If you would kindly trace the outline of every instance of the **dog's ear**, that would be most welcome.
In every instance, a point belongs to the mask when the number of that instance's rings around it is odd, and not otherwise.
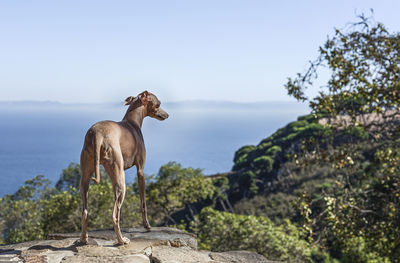
[[[139,97],[140,99],[143,104],[146,105],[148,101],[148,96],[149,94],[147,90],[143,92],[139,95]]]
[[[128,105],[132,103],[132,101],[136,98],[134,96],[130,96],[126,98],[123,104],[124,105]]]

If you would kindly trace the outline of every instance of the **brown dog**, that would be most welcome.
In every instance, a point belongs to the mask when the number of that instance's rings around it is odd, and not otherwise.
[[[88,130],[86,134],[80,162],[82,173],[80,188],[81,195],[83,203],[82,222],[82,230],[80,242],[88,244],[87,224],[88,216],[87,205],[88,191],[90,179],[98,183],[100,182],[100,170],[99,165],[102,164],[110,177],[113,187],[115,201],[112,216],[114,228],[119,244],[125,244],[129,243],[129,238],[122,237],[119,224],[120,216],[120,211],[125,195],[125,175],[124,171],[136,164],[141,204],[143,226],[150,232],[150,225],[147,218],[147,212],[145,196],[145,188],[144,167],[146,156],[145,146],[141,130],[143,119],[147,116],[161,120],[168,118],[168,114],[160,107],[160,102],[157,97],[149,92],[145,91],[136,97],[130,96],[125,100],[124,105],[130,105],[122,121],[118,122],[110,121],[102,121],[95,124]],[[90,178],[95,171],[96,178]]]

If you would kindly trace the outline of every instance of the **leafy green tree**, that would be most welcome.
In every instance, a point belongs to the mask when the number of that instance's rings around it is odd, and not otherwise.
[[[70,165],[65,169],[64,168],[60,177],[55,186],[58,190],[63,191],[65,191],[69,189],[69,187],[73,187],[79,189],[80,186],[81,172],[80,164],[72,163],[68,164]],[[100,176],[101,178],[100,182],[104,182],[104,180],[107,180],[108,176],[103,167],[101,166],[100,172]]]
[[[334,244],[336,248],[341,249],[343,255],[343,259],[347,262],[399,262],[400,250],[400,240],[398,234],[400,230],[400,199],[399,180],[400,149],[387,148],[389,149],[375,151],[374,162],[363,165],[364,167],[357,166],[358,161],[352,165],[357,168],[346,171],[351,173],[352,182],[342,183],[340,180],[335,188],[336,194],[325,196],[326,207],[321,217],[325,225],[324,229],[328,234],[327,238]],[[361,172],[354,172],[357,170],[361,170]]]
[[[68,185],[66,191],[60,191],[55,188],[49,187],[50,181],[42,176],[37,176],[31,180],[27,180],[24,185],[12,195],[7,195],[0,199],[0,229],[2,233],[2,239],[7,243],[13,243],[45,238],[50,233],[56,233],[75,232],[80,230],[81,222],[81,197],[78,189]],[[111,228],[112,224],[112,211],[114,200],[113,192],[111,183],[109,179],[104,178],[101,184],[91,184],[89,191],[88,207],[89,211],[89,220],[88,225],[89,229]],[[121,227],[132,227],[141,224],[141,214],[139,197],[131,186],[128,185],[125,200],[122,208]]]
[[[375,23],[370,19],[361,14],[359,22],[350,25],[342,30],[336,29],[334,36],[328,38],[324,45],[320,48],[318,57],[303,74],[298,73],[296,79],[289,78],[285,86],[290,95],[301,101],[307,101],[315,114],[321,113],[333,117],[340,115],[346,115],[350,118],[349,122],[353,125],[357,125],[361,122],[368,125],[375,125],[374,131],[382,132],[381,125],[376,125],[376,121],[382,124],[379,119],[385,119],[384,123],[389,124],[399,114],[400,96],[400,33],[391,33],[380,23]],[[318,78],[318,74],[322,68],[328,69],[330,76],[326,83],[320,86],[320,92],[316,97],[310,98],[305,94],[305,90],[313,86],[314,80]],[[374,113],[380,116],[370,123],[364,119],[366,113]],[[386,130],[389,135],[394,131]]]
[[[46,198],[51,194],[54,190],[50,188],[50,186],[51,182],[42,175],[38,175],[31,179],[25,181],[24,185],[19,188],[16,192],[16,193],[11,196],[10,197],[14,200],[36,200]]]
[[[161,167],[158,173],[148,185],[147,193],[149,201],[149,207],[158,214],[162,212],[162,218],[158,218],[163,220],[166,225],[169,222],[176,224],[175,220],[170,216],[175,212],[181,209],[188,208],[193,218],[194,213],[192,205],[190,205],[199,201],[208,199],[213,197],[216,191],[216,190],[211,180],[205,177],[200,169],[186,168],[182,168],[180,164],[171,162]]]
[[[255,169],[259,169],[259,170],[267,172],[271,172],[272,171],[274,162],[272,158],[268,156],[262,155],[264,156],[262,156],[255,158],[253,162],[254,164]]]
[[[3,239],[8,243],[13,243],[40,238],[44,238],[45,234],[41,220],[41,212],[43,204],[42,200],[50,195],[50,191],[49,187],[50,181],[42,176],[36,176],[35,178],[26,181],[24,185],[19,188],[14,195],[7,195],[0,199],[0,225],[2,228]]]
[[[336,177],[329,192],[324,190],[319,196],[304,195],[299,203],[305,226],[314,241],[324,244],[335,256],[340,257],[343,262],[399,262],[400,241],[395,233],[399,232],[398,215],[399,206],[398,189],[399,140],[400,80],[400,33],[389,33],[383,25],[361,15],[360,21],[342,30],[336,30],[335,35],[329,38],[320,49],[320,55],[310,66],[304,74],[298,74],[295,79],[289,78],[286,87],[290,95],[301,101],[308,101],[314,113],[318,116],[328,117],[325,122],[334,136],[328,147],[323,148],[318,140],[309,144],[310,148],[302,148],[302,153],[297,155],[296,162],[311,171],[317,167],[326,167],[331,166]],[[318,73],[321,68],[328,68],[330,75],[328,81],[321,87],[318,95],[313,98],[306,97],[305,90],[313,85],[313,81],[318,78]]]
[[[278,226],[265,217],[238,215],[226,212],[220,212],[208,207],[203,209],[190,224],[190,229],[198,235],[199,244],[200,248],[216,251],[237,250],[251,250],[264,255],[269,259],[290,262],[312,262],[311,258],[312,248],[305,240],[302,240],[302,232],[287,220],[282,225]]]
[[[81,200],[80,195],[77,189],[71,187],[67,191],[54,193],[51,197],[47,199],[43,199],[39,201],[41,206],[40,213],[40,220],[43,231],[46,235],[49,233],[58,233],[75,232],[79,231],[81,222],[80,217],[79,209],[81,208]]]
[[[255,147],[252,145],[242,146],[239,150],[236,151],[234,158],[234,166],[232,170],[239,170],[245,166],[249,165],[249,158],[248,154],[255,150]]]
[[[292,194],[288,194],[280,191],[276,193],[270,193],[266,195],[260,194],[256,195],[251,198],[245,198],[241,200],[234,205],[234,209],[235,213],[239,214],[260,216],[267,217],[276,223],[281,223],[287,219],[291,219],[295,218],[296,212],[295,206],[291,205],[296,199],[296,196]]]
[[[68,167],[65,169],[63,169],[62,174],[61,174],[59,179],[56,184],[56,188],[61,191],[67,191],[70,186],[79,189],[81,174],[81,172],[80,165],[75,163],[70,163]]]

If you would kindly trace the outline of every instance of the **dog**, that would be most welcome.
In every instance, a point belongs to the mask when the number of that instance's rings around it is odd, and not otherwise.
[[[82,174],[80,185],[80,191],[83,204],[82,219],[82,230],[80,240],[81,243],[88,244],[87,224],[88,218],[87,202],[90,179],[97,183],[100,183],[100,164],[102,164],[110,177],[112,184],[115,198],[112,218],[114,229],[119,244],[127,244],[130,242],[128,238],[122,237],[119,224],[121,207],[124,200],[126,187],[125,184],[125,170],[135,165],[137,169],[138,181],[141,205],[142,219],[143,226],[149,231],[151,230],[147,217],[147,210],[145,196],[145,187],[144,168],[146,157],[146,153],[144,141],[141,129],[144,118],[148,116],[160,120],[164,120],[169,117],[168,113],[163,110],[160,106],[161,103],[155,95],[145,90],[136,97],[132,96],[126,98],[124,105],[129,105],[128,109],[124,117],[121,122],[107,121],[101,121],[96,123],[87,131],[81,155],[80,162]],[[95,177],[90,176],[95,172]]]

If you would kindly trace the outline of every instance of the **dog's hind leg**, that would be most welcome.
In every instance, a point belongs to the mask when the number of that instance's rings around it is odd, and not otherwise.
[[[109,174],[112,182],[114,194],[114,206],[112,215],[112,219],[114,227],[115,232],[117,237],[118,243],[122,245],[127,244],[131,241],[127,238],[122,236],[120,229],[120,221],[121,209],[125,196],[126,187],[125,184],[125,173],[123,167],[123,162],[122,155],[120,150],[114,150],[113,155],[114,159],[112,164],[105,165],[106,170]]]
[[[87,202],[88,196],[88,192],[90,181],[91,174],[94,172],[93,161],[91,161],[87,153],[83,152],[82,151],[81,158],[81,173],[80,192],[82,200],[82,230],[80,240],[81,243],[87,244],[88,242],[87,225],[88,217]]]

